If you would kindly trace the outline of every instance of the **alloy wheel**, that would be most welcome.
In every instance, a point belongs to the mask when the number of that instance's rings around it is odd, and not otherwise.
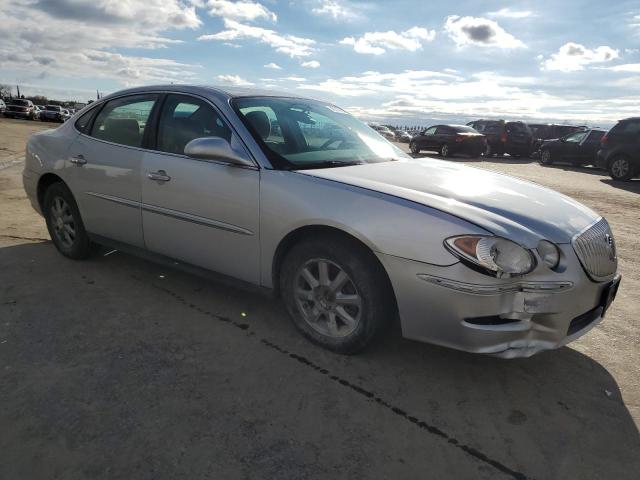
[[[76,224],[69,206],[65,199],[60,196],[56,196],[53,200],[50,211],[50,221],[56,236],[60,244],[65,248],[71,248],[76,238]]]
[[[630,170],[630,164],[627,158],[617,158],[612,162],[611,167],[611,171],[613,178],[620,179],[618,178],[623,178],[627,176]]]
[[[546,164],[551,164],[551,154],[549,150],[543,150],[540,157],[541,161],[541,163]]]
[[[449,153],[449,148],[447,144],[443,145],[441,149],[441,153],[442,157],[447,157]]]
[[[294,291],[296,303],[305,322],[320,334],[330,337],[337,338],[347,336],[354,332],[359,325],[362,313],[362,299],[354,283],[348,274],[337,264],[327,259],[318,258],[307,261],[298,271],[294,280]]]

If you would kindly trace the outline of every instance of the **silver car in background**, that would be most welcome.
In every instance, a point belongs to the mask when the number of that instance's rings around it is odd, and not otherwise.
[[[294,323],[307,338],[335,352],[354,353],[366,347],[391,321],[399,317],[404,337],[467,351],[519,358],[567,344],[601,321],[619,286],[615,242],[606,220],[573,199],[537,185],[496,173],[431,159],[412,159],[361,122],[334,105],[304,98],[260,92],[173,85],[130,89],[108,96],[90,105],[57,129],[36,133],[28,141],[23,185],[35,209],[42,213],[56,248],[70,259],[87,258],[96,243],[160,259],[171,259],[279,293]]]

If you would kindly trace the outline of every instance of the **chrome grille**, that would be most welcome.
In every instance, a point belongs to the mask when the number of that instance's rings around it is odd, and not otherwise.
[[[589,276],[594,280],[598,281],[606,279],[615,273],[617,269],[617,254],[615,242],[611,230],[607,221],[602,218],[582,232],[576,235],[573,239],[573,247],[583,267]]]

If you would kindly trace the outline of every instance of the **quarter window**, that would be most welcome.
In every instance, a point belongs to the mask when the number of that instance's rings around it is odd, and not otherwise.
[[[205,137],[220,137],[231,141],[231,131],[216,111],[204,101],[189,96],[169,94],[163,106],[158,129],[157,148],[161,151],[177,154],[184,154],[184,147],[192,140]]]
[[[135,147],[141,147],[150,114],[157,99],[157,95],[136,95],[112,100],[107,103],[98,115],[91,131],[91,136],[103,140],[123,145]]]
[[[578,143],[582,141],[584,139],[588,132],[584,131],[582,132],[578,132],[565,137],[565,141],[567,142]]]
[[[92,108],[87,112],[82,115],[76,122],[75,125],[77,130],[84,133],[88,127],[96,111],[96,108]]]

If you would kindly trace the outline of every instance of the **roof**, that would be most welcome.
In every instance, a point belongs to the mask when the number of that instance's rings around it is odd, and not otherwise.
[[[193,85],[187,84],[163,84],[159,85],[152,85],[135,87],[118,91],[104,97],[106,99],[124,94],[141,93],[160,90],[207,95],[213,95],[220,98],[233,98],[251,96],[267,96],[297,98],[310,98],[286,92],[254,88],[227,86]]]

